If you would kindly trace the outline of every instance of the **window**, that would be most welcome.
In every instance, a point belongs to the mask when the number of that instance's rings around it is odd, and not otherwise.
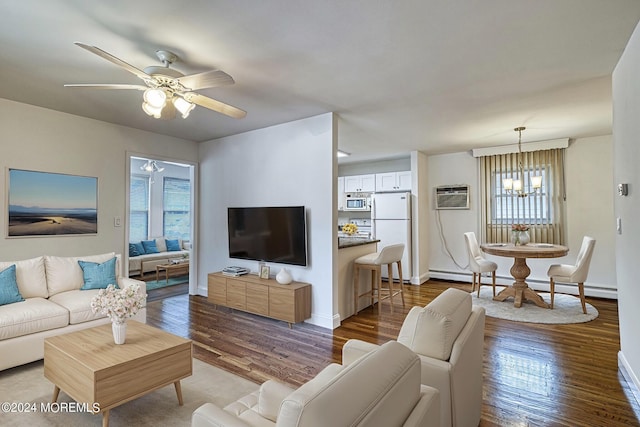
[[[163,181],[163,234],[168,238],[179,238],[185,240],[189,240],[191,227],[190,222],[190,210],[191,202],[190,198],[191,192],[189,180],[176,178],[165,177]]]
[[[533,224],[548,222],[552,221],[551,214],[547,200],[548,191],[546,190],[545,185],[548,181],[546,170],[539,171],[535,172],[530,169],[524,171],[524,176],[525,188],[522,189],[529,195],[526,197],[518,197],[507,191],[503,187],[503,180],[512,176],[512,174],[507,172],[496,172],[493,176],[492,189],[494,201],[492,205],[492,224],[506,224],[511,225],[512,223]],[[536,193],[531,186],[531,181],[530,176],[542,176],[543,187]]]
[[[530,228],[531,242],[564,244],[564,198],[563,160],[564,149],[551,149],[520,153],[514,153],[484,156],[479,158],[481,175],[481,212],[484,236],[483,240],[489,242],[510,242],[511,224],[527,224]],[[520,196],[516,193],[505,190],[502,183],[504,178],[522,179],[524,194]],[[531,176],[542,176],[542,187],[536,192],[531,186]]]
[[[132,175],[130,182],[130,207],[129,230],[129,242],[137,242],[146,239],[148,235],[149,213],[149,177],[142,175]]]

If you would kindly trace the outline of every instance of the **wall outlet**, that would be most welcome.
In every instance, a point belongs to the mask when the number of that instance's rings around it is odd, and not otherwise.
[[[121,225],[121,217],[117,216],[115,217],[114,218],[114,227],[120,227]]]

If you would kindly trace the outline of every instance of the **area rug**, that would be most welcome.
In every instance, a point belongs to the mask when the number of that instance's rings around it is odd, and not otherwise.
[[[184,405],[179,407],[174,386],[168,386],[112,409],[109,416],[110,426],[190,426],[192,412],[207,401],[223,406],[258,389],[259,385],[193,358],[193,375],[181,381]],[[7,412],[4,405],[0,410],[0,425],[4,427],[31,426],[62,426],[67,427],[102,426],[102,415],[78,411],[41,412],[41,405],[51,401],[53,386],[43,375],[43,362],[39,361],[0,372],[0,401],[17,404],[9,409],[21,409],[21,412]],[[62,390],[58,402],[74,402]],[[28,408],[36,411],[27,412],[26,403]]]
[[[556,324],[582,323],[591,321],[597,317],[599,313],[595,307],[588,303],[586,304],[587,314],[583,313],[579,297],[571,295],[561,294],[556,293],[554,299],[554,309],[548,309],[540,307],[531,302],[524,302],[520,308],[514,307],[514,302],[513,298],[509,298],[502,302],[493,300],[492,290],[492,286],[482,286],[479,299],[476,292],[472,292],[472,302],[474,306],[480,306],[485,308],[487,316],[514,321],[533,323]],[[546,292],[537,292],[546,302],[550,304],[550,293]],[[505,287],[496,286],[496,294],[501,291]]]
[[[168,279],[168,281],[164,279],[147,281],[146,286],[147,291],[161,288],[180,284],[187,283],[189,279],[189,275],[179,276],[173,277]]]

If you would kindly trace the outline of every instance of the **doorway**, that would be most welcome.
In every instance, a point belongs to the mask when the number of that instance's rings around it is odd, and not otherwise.
[[[124,260],[125,272],[129,277],[145,281],[150,299],[156,299],[153,295],[170,296],[185,293],[195,293],[196,288],[195,223],[196,165],[183,161],[133,154],[129,154],[128,159],[126,234],[126,247]]]

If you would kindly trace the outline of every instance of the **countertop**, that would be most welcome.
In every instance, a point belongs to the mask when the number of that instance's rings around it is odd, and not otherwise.
[[[339,240],[338,249],[341,249],[351,247],[364,245],[373,243],[377,243],[381,240],[375,239],[366,238],[346,237],[339,237],[338,240]]]

